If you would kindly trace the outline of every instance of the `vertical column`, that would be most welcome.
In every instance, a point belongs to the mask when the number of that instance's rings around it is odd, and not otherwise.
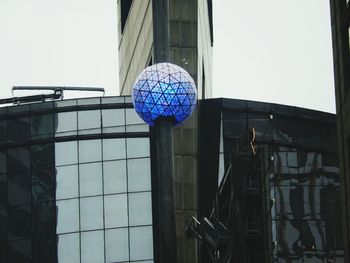
[[[170,56],[170,46],[169,11],[169,0],[152,0],[153,22],[153,34],[154,56],[154,63],[169,62]]]
[[[159,235],[158,239],[159,243],[159,262],[163,263],[176,263],[176,240],[175,217],[174,183],[173,174],[174,167],[173,154],[173,123],[170,119],[161,118],[156,122],[157,146],[157,176],[158,208],[158,230]]]

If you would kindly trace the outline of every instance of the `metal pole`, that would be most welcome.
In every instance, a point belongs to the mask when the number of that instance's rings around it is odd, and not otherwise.
[[[158,211],[159,233],[159,262],[164,263],[176,263],[176,236],[175,213],[174,186],[174,181],[173,177],[174,172],[173,149],[173,122],[168,119],[161,119],[156,122],[157,142],[157,173]]]

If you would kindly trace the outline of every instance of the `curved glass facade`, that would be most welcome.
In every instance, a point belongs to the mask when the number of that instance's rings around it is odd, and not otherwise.
[[[61,263],[134,262],[153,262],[153,240],[149,127],[138,116],[132,107],[130,97],[108,97],[100,98],[58,101],[0,108],[0,262],[57,262]]]
[[[241,258],[242,262],[317,263],[344,262],[344,249],[342,239],[341,208],[335,115],[327,113],[276,104],[224,99],[214,99],[202,102],[202,138],[200,155],[204,161],[200,164],[202,180],[200,184],[201,214],[209,215],[211,204],[209,200],[215,200],[215,192],[218,188],[221,193],[217,195],[219,220],[231,230],[234,240],[245,240],[234,245],[232,263]],[[216,184],[216,188],[207,187],[208,184]],[[215,182],[212,174],[218,174]],[[214,138],[210,143],[207,138]],[[211,160],[208,165],[206,160]],[[212,218],[213,222],[218,218]]]

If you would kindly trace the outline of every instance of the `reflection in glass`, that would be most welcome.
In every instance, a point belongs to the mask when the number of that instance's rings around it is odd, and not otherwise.
[[[31,262],[32,254],[31,241],[32,240],[28,239],[27,240],[23,240],[15,241],[9,243],[9,252],[11,260],[11,262],[22,263],[29,263]]]
[[[79,234],[77,233],[73,233],[75,234],[71,234],[59,235],[57,239],[58,241],[58,262],[61,263],[80,263],[80,251],[79,238]]]
[[[103,159],[105,160],[124,159],[126,158],[125,138],[120,138],[122,139],[107,139],[103,140]]]
[[[10,240],[17,239],[21,239],[29,237],[31,234],[31,217],[30,215],[31,211],[31,207],[29,206],[22,206],[20,207],[9,207],[8,210],[8,230],[9,238]]]
[[[56,242],[56,237],[50,237],[48,238],[32,239],[32,262],[43,262],[48,263],[53,262],[57,262],[56,247],[57,247]]]
[[[83,164],[79,166],[79,171],[80,191],[80,196],[98,195],[102,194],[102,166],[101,162],[97,162],[99,163],[95,163]]]
[[[106,258],[107,262],[121,262],[128,261],[129,259],[129,250],[128,229],[126,228],[117,228],[119,229],[114,229],[106,230],[105,234],[106,250]]]
[[[8,222],[7,212],[6,208],[0,208],[0,242],[2,241],[6,241],[7,239],[7,220]]]
[[[22,118],[10,119],[7,122],[7,132],[8,138],[9,140],[13,139],[24,138],[30,137],[30,126],[29,117],[20,117]]]
[[[53,167],[54,165],[54,145],[55,144],[52,143],[48,144],[42,144],[32,145],[31,148],[31,169],[39,169]]]
[[[77,141],[70,141],[66,142],[63,142],[55,143],[55,160],[56,166],[72,164],[76,164],[78,161],[77,145]]]
[[[42,201],[53,200],[55,195],[54,169],[46,169],[44,170],[40,170],[32,171],[32,202],[37,202]]]
[[[81,262],[87,263],[91,263],[104,262],[104,242],[103,231],[91,231],[89,232],[82,232],[81,235]]]
[[[31,177],[29,172],[19,172],[17,173],[9,174],[8,177],[8,202],[10,206],[14,206],[23,204],[27,204],[31,203]]]
[[[56,201],[57,209],[57,228],[56,232],[59,234],[62,233],[75,232],[79,230],[79,207],[78,200],[76,199],[70,199],[72,200],[68,200]]]
[[[27,147],[15,147],[17,148],[12,148],[8,149],[7,162],[7,166],[8,172],[17,171],[28,171],[30,168],[30,155],[29,148]]]
[[[150,162],[150,158],[143,158],[141,159],[129,159],[128,162],[128,191],[132,192],[135,191],[147,191],[151,190],[151,181]]]
[[[121,160],[117,161],[112,161],[104,162],[103,165],[103,173],[104,189],[104,193],[107,194],[116,193],[127,192],[126,175],[126,160]]]
[[[33,115],[31,118],[31,135],[33,136],[48,135],[52,135],[53,131],[53,114],[43,114],[41,115]]]
[[[56,170],[56,198],[57,200],[62,199],[78,197],[78,167],[77,165],[73,165],[71,166],[67,166],[57,167]]]
[[[32,206],[32,235],[35,236],[41,236],[46,235],[55,234],[56,227],[55,224],[55,212],[56,208],[53,202],[48,202],[44,203],[40,203],[34,204]]]
[[[107,228],[120,227],[127,226],[128,224],[127,202],[127,195],[125,194],[120,194],[116,195],[104,196],[105,204],[104,203],[105,207],[104,206],[105,212],[105,227]]]
[[[153,257],[153,237],[152,228],[151,226],[148,226],[144,227],[134,227],[130,228],[130,260],[139,260],[152,259]]]
[[[55,133],[61,133],[65,132],[74,131],[76,135],[77,125],[77,113],[75,112],[62,112],[60,113],[56,113],[55,116]]]
[[[150,156],[150,149],[149,138],[127,138],[127,157],[129,158],[133,158],[146,157]]]
[[[87,230],[100,229],[103,227],[103,201],[101,196],[97,197],[93,197],[81,198],[80,201],[80,216],[81,230],[83,231]]]
[[[133,193],[128,195],[129,201],[129,225],[135,226],[136,225],[145,225],[152,224],[152,209],[151,192],[143,192],[141,193]]]
[[[79,141],[79,162],[90,162],[101,161],[102,157],[101,152],[101,140],[97,139],[99,140],[83,140]]]

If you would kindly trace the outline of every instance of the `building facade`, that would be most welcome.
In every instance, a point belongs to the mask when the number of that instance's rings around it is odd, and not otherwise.
[[[350,110],[350,73],[349,75],[350,67],[350,9],[348,0],[330,0],[331,15],[333,48],[334,71],[336,103],[339,155],[342,191],[342,204],[344,231],[344,240],[346,249],[346,262],[350,262],[350,118],[349,114]]]
[[[229,99],[211,99],[200,102],[200,138],[199,187],[199,226],[191,226],[193,231],[200,234],[202,242],[200,262],[215,262],[210,258],[218,254],[221,262],[245,262],[253,263],[269,262],[288,263],[292,262],[305,263],[311,262],[316,263],[344,262],[344,247],[342,238],[339,169],[337,154],[336,118],[334,114],[275,104]],[[210,238],[203,238],[203,227]],[[205,217],[209,220],[210,224],[200,220]]]
[[[151,179],[150,142],[149,128],[138,116],[133,108],[129,97],[111,97],[48,102],[0,108],[0,199],[0,261],[9,263],[34,262],[86,263],[119,262],[154,262]]]

